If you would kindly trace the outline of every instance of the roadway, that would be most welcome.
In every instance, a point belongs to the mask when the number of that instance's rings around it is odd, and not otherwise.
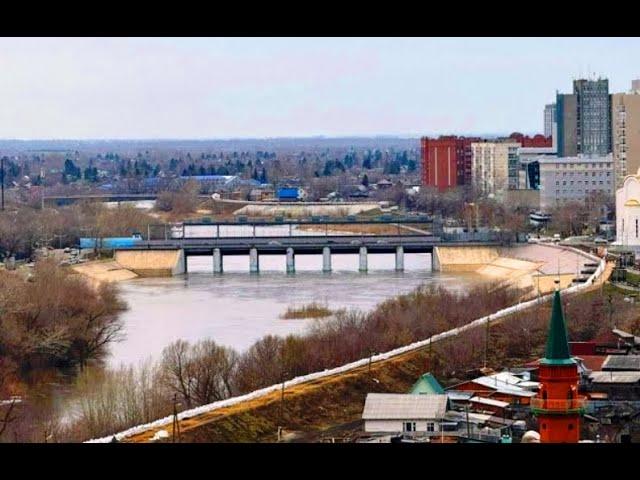
[[[395,253],[398,247],[403,247],[404,253],[431,253],[434,247],[441,245],[479,246],[498,245],[498,242],[457,242],[443,241],[440,237],[425,235],[347,235],[341,236],[310,235],[306,236],[239,237],[170,239],[145,241],[139,242],[134,246],[119,248],[119,250],[172,250],[183,249],[186,255],[212,255],[213,249],[219,249],[223,255],[247,255],[252,248],[257,249],[260,254],[285,254],[288,248],[292,248],[296,254],[321,254],[324,247],[329,247],[332,253],[341,254],[358,253],[361,247],[366,247],[369,253]]]

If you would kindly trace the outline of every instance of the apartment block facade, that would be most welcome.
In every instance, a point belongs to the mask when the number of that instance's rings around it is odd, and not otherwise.
[[[513,142],[475,142],[471,144],[472,154],[472,180],[478,192],[484,195],[501,197],[507,189],[517,189],[519,182],[519,173],[520,168],[518,156],[519,143]]]
[[[613,196],[615,189],[615,180],[612,154],[604,156],[582,156],[550,158],[539,158],[540,178],[540,205],[542,209],[557,206],[570,201],[585,201],[591,194],[602,193]]]
[[[480,139],[452,136],[442,136],[434,140],[424,136],[421,140],[422,184],[426,186],[435,187],[442,191],[471,183],[472,173],[471,169],[472,159],[471,143]]]

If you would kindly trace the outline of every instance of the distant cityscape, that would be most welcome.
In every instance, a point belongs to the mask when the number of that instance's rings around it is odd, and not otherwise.
[[[630,91],[623,93],[610,93],[608,80],[604,78],[574,80],[572,94],[556,93],[556,103],[543,106],[543,133],[531,136],[514,133],[507,137],[490,139],[479,137],[441,136],[437,138],[423,137],[421,143],[422,182],[424,186],[437,188],[439,192],[458,187],[474,188],[477,192],[519,205],[523,204],[533,209],[546,209],[557,206],[567,201],[583,201],[592,194],[614,195],[614,189],[620,186],[626,175],[636,173],[640,165],[640,80],[632,80]]]

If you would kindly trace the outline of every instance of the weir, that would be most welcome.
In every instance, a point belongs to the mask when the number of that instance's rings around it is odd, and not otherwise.
[[[116,247],[116,260],[121,266],[144,276],[163,276],[187,273],[187,256],[213,256],[213,274],[223,274],[223,257],[229,255],[249,255],[249,269],[251,273],[260,273],[259,256],[265,254],[282,254],[286,256],[286,273],[295,273],[295,254],[322,254],[322,272],[332,271],[332,254],[359,254],[359,272],[368,272],[368,254],[385,253],[395,255],[395,271],[404,271],[404,253],[430,253],[432,257],[432,271],[453,271],[473,269],[487,263],[487,259],[496,256],[496,247],[501,243],[484,239],[477,241],[458,241],[425,234],[377,235],[363,234],[315,235],[255,236],[255,232],[249,237],[203,237],[169,238],[162,240],[137,240],[130,245]]]
[[[296,246],[286,246],[279,242],[273,241],[265,245],[236,245],[226,249],[222,245],[211,248],[196,247],[175,249],[161,248],[134,249],[128,248],[115,250],[115,261],[122,267],[142,276],[169,276],[187,273],[187,257],[192,256],[211,256],[214,274],[222,274],[224,270],[223,261],[225,255],[249,255],[249,272],[255,274],[260,272],[260,255],[269,255],[280,254],[285,256],[286,273],[292,274],[296,272],[295,259],[296,254],[322,254],[322,271],[327,273],[332,271],[332,254],[358,254],[358,270],[363,273],[368,272],[368,254],[393,253],[395,258],[395,271],[400,272],[404,271],[404,253],[431,253],[431,271],[473,271],[487,264],[497,256],[495,247],[472,245],[440,246],[436,247],[427,243],[419,244],[408,242],[403,245],[395,245],[384,242],[373,242],[371,236],[364,246],[360,240],[354,240],[352,236],[349,244],[314,245],[304,242]]]

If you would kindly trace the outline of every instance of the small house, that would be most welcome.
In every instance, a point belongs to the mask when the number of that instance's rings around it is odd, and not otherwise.
[[[440,426],[445,416],[448,396],[440,394],[395,394],[369,393],[366,398],[365,404],[362,416],[364,423],[365,432],[372,433],[421,433],[427,435],[433,435],[440,434]]]

